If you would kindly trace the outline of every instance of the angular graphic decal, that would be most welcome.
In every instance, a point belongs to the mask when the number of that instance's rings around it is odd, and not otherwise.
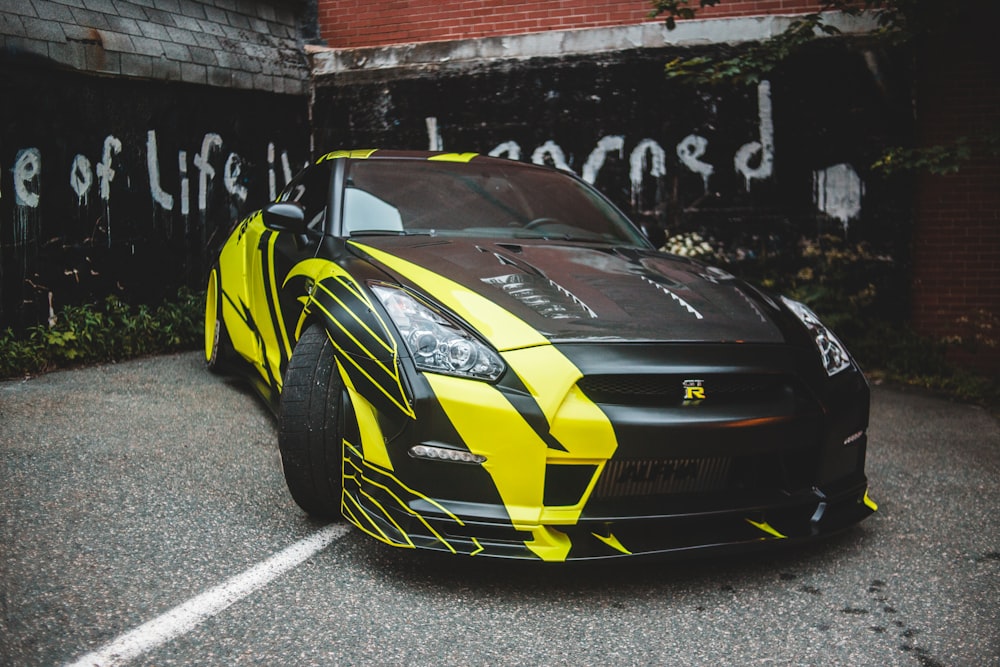
[[[359,285],[338,265],[322,259],[309,259],[297,264],[284,279],[286,284],[294,278],[301,276],[313,281],[304,311],[322,315],[328,324],[331,340],[338,351],[338,355],[355,383],[373,387],[395,409],[410,417],[415,417],[402,383],[398,344],[387,325]]]
[[[449,540],[431,525],[430,521],[411,508],[411,501],[418,499],[436,508],[446,519],[458,526],[465,525],[460,518],[433,500],[407,487],[388,471],[380,469],[365,460],[360,451],[345,440],[344,445],[343,474],[344,488],[342,511],[345,517],[361,530],[381,541],[396,547],[413,548],[420,546],[427,548],[443,548],[453,553],[462,553],[474,555],[483,551],[483,546],[474,538],[462,540]],[[406,517],[405,527],[393,515]]]

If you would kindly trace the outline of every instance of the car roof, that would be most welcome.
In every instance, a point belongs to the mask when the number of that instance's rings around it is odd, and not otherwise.
[[[377,149],[353,149],[351,150],[337,150],[329,152],[319,157],[314,163],[321,164],[328,161],[340,159],[379,160],[383,159],[425,161],[436,161],[458,163],[468,163],[472,161],[501,163],[508,167],[514,166],[529,169],[538,169],[539,165],[505,158],[493,157],[473,152],[421,151],[413,150]]]

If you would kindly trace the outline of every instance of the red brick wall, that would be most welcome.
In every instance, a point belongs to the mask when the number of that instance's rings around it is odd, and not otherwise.
[[[318,0],[320,35],[333,48],[352,48],[416,42],[439,41],[560,30],[637,24],[648,21],[652,3],[648,0],[615,1],[606,0],[392,0],[385,2],[366,0]],[[718,7],[701,11],[699,15],[706,17],[756,15],[772,13],[799,13],[817,10],[819,0],[724,0]]]
[[[913,255],[913,325],[919,332],[936,337],[960,337],[968,344],[977,331],[996,342],[1000,335],[1000,159],[987,155],[964,165],[954,175],[921,177],[917,190]],[[985,131],[997,132],[1000,127],[1000,67],[995,60],[989,28],[966,24],[953,35],[931,44],[922,59],[917,92],[918,125],[922,145],[945,144],[963,136],[975,140]],[[983,369],[1000,370],[1000,345],[992,348],[980,344],[970,349],[956,349],[956,356]]]

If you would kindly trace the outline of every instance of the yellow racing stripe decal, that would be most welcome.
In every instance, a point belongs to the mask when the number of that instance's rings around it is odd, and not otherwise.
[[[775,538],[781,539],[785,539],[788,537],[775,529],[766,522],[756,522],[747,518],[746,521],[751,525],[768,534]]]
[[[605,544],[627,555],[632,555],[632,552],[623,546],[621,542],[612,533],[607,536],[603,536],[596,533],[592,533],[593,536]]]
[[[576,383],[582,376],[581,371],[554,346],[548,345],[507,352],[502,356],[529,390],[542,410],[550,426],[550,433],[565,447],[565,452],[550,452],[550,456],[571,459],[592,459],[605,460],[611,457],[618,447],[613,427],[604,412],[577,388]]]
[[[283,349],[288,351],[286,358],[290,355],[290,346],[282,346],[282,336],[287,341],[277,298],[277,288],[274,264],[274,247],[279,235],[271,233],[265,237],[267,246],[258,250],[264,255],[261,259],[261,267],[265,270],[264,281],[260,286],[254,280],[254,298],[251,302],[258,306],[253,314],[259,336],[262,342],[262,355],[260,372],[269,385],[273,384],[280,392],[282,379],[281,366]],[[265,291],[258,294],[257,289]]]
[[[427,374],[427,378],[437,399],[469,450],[487,459],[482,465],[490,475],[514,525],[538,525],[543,498],[545,465],[548,448],[527,422],[517,418],[517,413],[499,390],[486,383],[447,376]],[[474,410],[467,408],[470,404],[476,406]]]
[[[403,496],[408,495],[421,500],[438,510],[457,526],[464,526],[463,520],[436,501],[415,491],[386,470],[379,468],[363,458],[361,452],[345,439],[343,464],[344,496],[344,516],[360,529],[387,544],[415,547],[414,537],[419,535],[422,540],[430,539],[440,544],[453,553],[457,553],[458,549],[433,527],[426,517],[413,509]],[[412,517],[423,527],[410,534],[396,521],[387,505]],[[473,539],[473,554],[483,551],[482,545]],[[384,526],[393,528],[398,538],[388,535]]]
[[[468,553],[468,555],[473,556],[477,555],[486,549],[481,545],[477,539],[473,537],[474,538],[470,538],[472,542],[476,547],[476,549]]]
[[[457,554],[457,550],[439,533],[431,527],[424,517],[410,509],[403,500],[396,495],[387,485],[377,483],[370,479],[367,479],[369,484],[383,490],[398,503],[400,507],[405,509],[409,514],[417,519],[427,530],[432,535],[450,551]],[[381,510],[384,517],[388,518],[401,533],[405,534],[401,527],[391,517],[388,511],[379,503],[375,497],[365,491],[361,491],[367,498]]]
[[[395,339],[388,334],[384,323],[378,313],[372,309],[369,313],[374,316],[382,326],[382,332],[376,332],[365,321],[331,290],[329,286],[321,282],[316,284],[315,289],[323,292],[349,313],[354,323],[372,338],[387,352],[395,357],[398,352]],[[354,283],[347,281],[344,276],[338,276],[333,279],[359,300],[370,304]],[[340,328],[359,348],[365,349],[365,345],[351,332],[351,328],[342,323],[337,322]],[[312,302],[322,308],[320,304],[315,300],[315,292]],[[377,353],[371,352],[372,358],[378,359]],[[326,313],[332,317],[332,313]]]
[[[878,511],[878,505],[869,496],[868,489],[866,488],[863,498],[863,502],[871,511],[876,512]]]
[[[539,332],[522,320],[486,298],[451,280],[420,266],[369,246],[353,242],[353,246],[368,254],[374,259],[415,283],[453,312],[468,322],[499,351],[549,344],[547,339]]]
[[[271,301],[274,305],[274,321],[277,325],[285,353],[284,358],[289,359],[292,353],[292,346],[287,332],[285,328],[285,320],[280,311],[279,290],[278,282],[274,267],[274,245],[278,237],[277,235],[272,235],[269,240],[268,248],[269,256],[268,265],[270,268],[268,279],[269,285],[271,292]],[[275,375],[280,385],[282,378],[279,364],[279,368]]]
[[[389,545],[398,547],[415,548],[415,545],[411,541],[402,542],[391,539],[375,522],[364,507],[352,496],[346,495],[344,501],[344,516],[353,524],[363,532]],[[400,534],[406,537],[406,532],[400,532]],[[359,517],[358,514],[366,520],[362,521]]]
[[[466,163],[470,162],[473,158],[477,157],[479,153],[446,153],[429,157],[427,161],[455,162]]]
[[[340,150],[331,152],[319,157],[316,161],[316,165],[329,160],[341,158],[366,159],[376,152],[377,149],[362,149],[360,150]]]
[[[569,536],[558,530],[545,526],[540,526],[532,530],[533,540],[525,542],[526,547],[542,560],[553,562],[560,562],[565,561],[572,546]]]
[[[344,383],[348,393],[354,413],[356,423],[359,429],[361,440],[361,448],[366,459],[388,470],[393,469],[385,443],[385,439],[379,425],[376,413],[372,405],[357,391],[349,374],[338,359],[337,364],[340,376]]]

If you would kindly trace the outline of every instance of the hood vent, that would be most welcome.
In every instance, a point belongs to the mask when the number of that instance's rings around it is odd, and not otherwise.
[[[669,296],[678,304],[697,319],[700,320],[704,319],[703,315],[686,301],[674,292],[661,284],[643,276],[643,280]]]
[[[597,318],[597,314],[573,294],[550,279],[529,274],[515,273],[495,277],[483,278],[483,282],[502,290],[506,294],[545,317],[553,319],[566,319]]]

